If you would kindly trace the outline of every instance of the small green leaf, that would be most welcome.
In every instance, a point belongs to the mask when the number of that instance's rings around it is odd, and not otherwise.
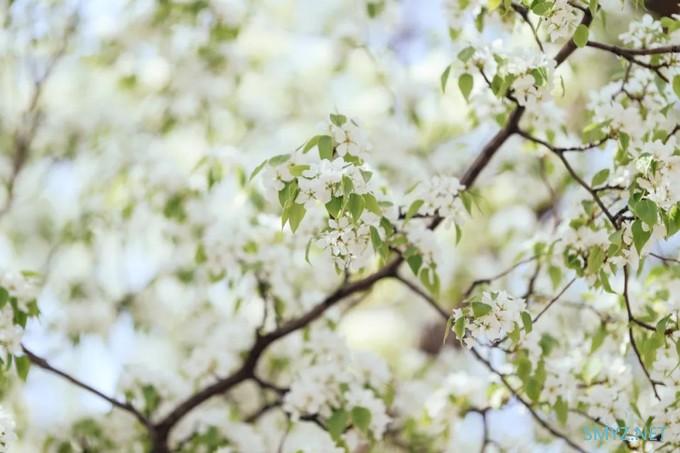
[[[20,378],[24,381],[26,380],[29,372],[30,366],[30,361],[29,357],[24,355],[25,356],[15,356],[14,359],[17,372]]]
[[[605,168],[597,172],[593,177],[591,183],[592,186],[595,187],[599,186],[606,182],[608,178],[610,173],[609,169]]]
[[[451,65],[448,65],[441,75],[440,80],[441,87],[442,93],[446,93],[446,87],[449,76],[450,75]]]
[[[327,429],[333,440],[337,442],[340,438],[340,437],[344,432],[348,425],[350,416],[346,410],[342,409],[336,409],[329,418],[327,422]]]
[[[333,154],[333,146],[332,139],[329,135],[324,135],[319,137],[317,145],[318,146],[319,154],[320,158],[323,159],[332,160]]]
[[[291,156],[289,155],[291,154],[283,154],[272,157],[268,161],[269,165],[273,166],[277,166],[282,164],[289,160]]]
[[[472,90],[474,81],[473,76],[467,73],[463,73],[458,80],[458,85],[461,92],[463,96],[466,100],[469,100],[469,96]]]
[[[354,221],[357,222],[360,218],[363,212],[365,207],[365,203],[364,198],[360,195],[352,193],[349,198],[349,203],[348,207]]]
[[[466,317],[462,316],[456,320],[454,326],[454,333],[455,333],[458,340],[462,340],[464,336],[465,330],[465,318]],[[679,339],[679,343],[680,345],[680,341]]]
[[[412,202],[407,211],[405,218],[405,222],[407,222],[415,215],[416,215],[421,206],[424,204],[424,200],[419,199]]]
[[[500,0],[487,0],[487,7],[489,11],[493,11],[499,7],[502,3],[504,1]]]
[[[560,268],[558,266],[550,265],[548,269],[549,276],[553,287],[553,289],[558,289],[556,288],[560,285],[562,278],[562,272]]]
[[[680,75],[676,75],[673,79],[673,81],[672,83],[673,89],[677,97],[680,98]]]
[[[472,305],[473,315],[477,318],[483,316],[491,312],[492,308],[490,305],[484,303],[478,302],[472,302],[471,307]]]
[[[548,14],[552,9],[553,5],[553,3],[548,1],[536,1],[531,8],[532,12],[537,15],[540,16],[544,16]]]
[[[365,434],[368,434],[368,429],[371,421],[372,415],[370,411],[364,407],[357,406],[352,409],[351,414],[351,419],[354,426],[360,431]]]
[[[420,268],[422,265],[423,260],[421,255],[419,254],[414,254],[407,257],[406,260],[409,266],[413,273],[417,276]]]
[[[337,219],[339,215],[342,208],[342,201],[343,201],[342,197],[333,197],[326,205],[325,204],[327,211],[332,218]]]
[[[635,203],[629,203],[629,205],[634,214],[638,217],[645,223],[650,226],[654,226],[656,224],[658,216],[657,213],[658,210],[656,204],[652,201],[648,199],[643,199]]]
[[[307,141],[302,150],[303,154],[308,152],[310,150],[315,146],[317,146],[320,136],[321,135],[316,135]]]
[[[4,287],[0,287],[0,309],[4,307],[7,302],[8,302],[10,297],[9,293]]]
[[[590,352],[591,354],[597,350],[603,343],[606,337],[607,333],[604,323],[600,325],[600,326],[593,336],[591,346]]]
[[[249,181],[253,181],[252,180],[257,174],[259,174],[266,164],[269,161],[265,160],[256,167],[251,174],[249,178]]]
[[[633,237],[633,241],[638,252],[641,253],[644,246],[648,240],[651,236],[651,231],[643,231],[642,223],[639,219],[634,221],[632,225],[631,230]]]
[[[539,400],[542,387],[539,381],[534,377],[530,377],[526,383],[525,390],[527,395],[532,401],[536,402]]]
[[[288,212],[288,218],[291,228],[292,232],[295,232],[300,224],[305,215],[306,211],[304,205],[296,203],[291,203],[289,207],[287,208]]]
[[[583,47],[587,44],[589,36],[589,30],[587,26],[583,24],[580,24],[575,31],[573,38],[574,43],[579,47]]]
[[[457,58],[463,62],[467,62],[475,53],[475,48],[471,46],[468,46],[459,52]]]
[[[365,208],[371,212],[377,215],[382,215],[382,210],[376,198],[370,193],[363,194],[365,204]]]
[[[533,327],[533,322],[531,316],[528,312],[522,310],[521,314],[521,318],[523,325],[524,329],[527,334],[531,332]]]
[[[558,419],[559,423],[563,425],[566,424],[568,416],[568,406],[566,402],[561,398],[563,397],[558,397],[556,403],[555,401],[554,409]]]
[[[348,118],[344,115],[340,114],[330,114],[330,119],[333,124],[339,127],[346,123],[347,119]]]

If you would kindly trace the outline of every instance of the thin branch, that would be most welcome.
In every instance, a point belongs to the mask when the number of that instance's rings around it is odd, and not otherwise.
[[[517,133],[524,138],[532,142],[545,146],[553,152],[562,162],[565,168],[575,181],[591,194],[591,196],[614,227],[614,228],[619,229],[618,223],[615,218],[603,203],[597,192],[580,177],[573,168],[562,152],[543,140],[537,138],[525,131],[520,129]]]
[[[592,41],[588,41],[586,45],[589,47],[606,51],[625,59],[631,63],[643,67],[652,71],[658,75],[663,80],[667,83],[669,82],[668,78],[659,70],[669,65],[666,64],[657,65],[649,64],[634,57],[636,56],[675,53],[680,52],[680,46],[670,46],[647,49],[629,49]]]
[[[671,263],[680,264],[680,260],[678,259],[667,257],[654,253],[651,252],[647,254],[658,259],[665,263]]]
[[[438,312],[441,317],[448,319],[449,315],[435,300],[418,286],[402,276],[398,274],[394,277],[401,282],[416,294],[422,297],[434,310]]]
[[[529,263],[537,259],[539,256],[531,256],[533,257],[526,258],[516,263],[509,268],[491,277],[478,279],[474,280],[466,290],[463,294],[462,300],[466,300],[477,286],[490,283],[506,276],[522,265]]]
[[[642,48],[638,49],[621,47],[613,45],[610,45],[594,41],[588,41],[587,46],[607,51],[614,54],[621,56],[627,55],[632,56],[652,55],[676,53],[680,53],[680,45],[673,45],[650,48]]]
[[[569,288],[576,280],[576,276],[568,282],[556,296],[552,298],[546,306],[533,318],[532,323],[536,323],[543,315],[555,302],[561,298],[561,297]]]
[[[45,359],[37,355],[22,344],[22,349],[24,353],[34,365],[53,374],[57,375],[78,387],[108,402],[113,406],[129,413],[136,417],[146,428],[151,429],[152,425],[149,419],[144,415],[130,403],[121,401],[106,395],[98,390],[74,377],[66,372],[53,366]]]
[[[640,365],[645,375],[651,384],[655,396],[660,402],[661,400],[656,388],[657,385],[663,385],[663,382],[656,381],[652,378],[643,361],[642,357],[635,340],[633,332],[633,327],[634,319],[631,308],[628,292],[628,281],[629,277],[628,272],[628,265],[623,266],[624,280],[624,286],[623,295],[626,307],[628,318],[628,332],[632,347]]]
[[[530,413],[537,422],[554,436],[563,440],[574,449],[581,453],[586,453],[586,451],[564,434],[562,433],[552,426],[538,414],[531,404],[522,397],[519,394],[509,383],[505,375],[496,370],[488,360],[481,356],[477,350],[473,347],[471,351],[476,358],[486,366],[489,371],[498,376],[503,384],[510,392]]]
[[[541,52],[544,52],[544,48],[542,43],[539,38],[538,34],[537,29],[534,24],[530,20],[527,8],[520,4],[512,3],[511,5],[513,10],[522,18],[525,23],[527,23],[531,30],[535,41],[537,44]]]

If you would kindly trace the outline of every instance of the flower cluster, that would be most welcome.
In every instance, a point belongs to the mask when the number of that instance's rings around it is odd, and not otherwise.
[[[660,45],[666,39],[661,22],[655,20],[652,16],[645,14],[641,20],[631,22],[627,32],[622,33],[619,37],[624,43],[632,47],[640,48],[653,47]]]
[[[571,6],[567,0],[556,0],[551,10],[542,23],[545,27],[547,38],[551,41],[555,42],[559,40],[570,39],[575,29],[581,18],[581,14],[578,9]]]
[[[6,272],[0,276],[0,360],[6,363],[10,358],[22,354],[21,341],[28,318],[37,316],[38,312],[36,301],[36,288],[31,278],[17,272]]]
[[[390,379],[388,368],[379,358],[365,353],[358,355],[352,354],[339,336],[333,333],[321,331],[312,335],[303,360],[303,366],[296,376],[289,391],[284,398],[284,410],[297,419],[302,415],[319,416],[328,419],[336,417],[347,417],[346,426],[351,423],[356,429],[377,439],[381,439],[390,420],[382,396]]]
[[[638,149],[636,164],[639,175],[637,182],[646,192],[646,197],[654,202],[659,207],[665,210],[671,209],[680,199],[680,163],[680,155],[676,154],[678,148],[676,139],[673,135],[665,142],[658,140],[648,143],[641,144]]]
[[[422,203],[418,209],[417,213],[424,216],[433,216],[437,215],[443,218],[449,224],[460,221],[464,217],[465,211],[463,203],[459,195],[466,188],[460,182],[458,178],[450,176],[441,176],[437,175],[426,181],[419,183],[409,197],[416,201],[422,199]]]
[[[516,329],[520,329],[523,323],[522,314],[526,307],[526,300],[513,297],[504,291],[487,291],[482,294],[480,300],[472,299],[466,307],[454,309],[451,319],[453,323],[453,330],[466,347],[471,348],[475,340],[485,339],[492,342],[503,339]]]

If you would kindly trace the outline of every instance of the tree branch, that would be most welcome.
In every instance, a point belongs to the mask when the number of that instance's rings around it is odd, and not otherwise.
[[[34,365],[53,374],[57,375],[78,387],[108,402],[113,406],[125,411],[133,415],[148,429],[152,428],[150,420],[131,404],[127,402],[120,401],[104,394],[91,386],[79,380],[66,372],[59,369],[53,366],[45,359],[37,355],[22,344],[22,349],[24,353]]]

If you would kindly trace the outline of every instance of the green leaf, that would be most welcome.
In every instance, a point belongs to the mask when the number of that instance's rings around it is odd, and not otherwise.
[[[371,421],[372,415],[370,411],[366,408],[361,406],[357,406],[352,409],[351,414],[351,419],[354,426],[360,431],[365,434],[368,434],[368,429]]]
[[[586,274],[592,275],[598,273],[603,263],[606,256],[605,252],[602,248],[598,247],[592,247],[589,252],[587,261]]]
[[[580,24],[575,31],[573,38],[574,43],[579,47],[583,47],[587,44],[589,36],[589,30],[587,26],[583,24]]]
[[[15,356],[14,359],[17,372],[20,377],[24,382],[27,378],[30,367],[30,361],[29,357],[24,355],[25,356]]]
[[[487,7],[489,11],[493,11],[499,7],[502,3],[504,1],[500,0],[487,0]]]
[[[341,210],[342,206],[342,197],[333,197],[325,206],[329,214],[332,218],[337,219]]]
[[[657,213],[658,210],[656,204],[652,201],[648,199],[643,199],[635,203],[629,203],[629,205],[634,214],[638,217],[645,223],[650,226],[654,226],[656,224],[658,216]]]
[[[352,193],[349,198],[349,210],[355,222],[359,220],[364,210],[365,204],[364,198],[360,195]]]
[[[533,322],[531,316],[528,312],[522,310],[521,314],[521,318],[523,325],[524,329],[527,334],[531,332],[533,327]]]
[[[272,157],[268,161],[269,165],[273,166],[277,166],[282,164],[289,160],[291,156],[289,155],[291,154],[283,154]]]
[[[483,316],[491,312],[492,308],[490,305],[484,303],[478,302],[472,302],[471,307],[472,305],[473,315],[477,318]]]
[[[475,48],[471,46],[468,46],[459,52],[457,58],[463,62],[467,62],[475,53]]]
[[[673,81],[672,83],[673,89],[677,97],[680,98],[680,75],[676,75],[673,79]]]
[[[344,115],[340,114],[330,114],[330,119],[333,124],[339,127],[346,123],[347,119],[348,118]]]
[[[676,232],[680,230],[680,204],[676,204],[670,209],[669,209],[664,217],[664,225],[665,223],[667,237],[673,236]]]
[[[566,424],[568,416],[568,406],[566,402],[559,396],[555,403],[554,408],[559,423],[563,425]]]
[[[382,210],[376,198],[370,193],[363,194],[365,204],[365,208],[371,212],[377,215],[382,215]]]
[[[593,336],[592,339],[590,352],[591,354],[597,350],[603,343],[606,337],[607,333],[604,323],[600,325],[600,326]]]
[[[590,185],[594,187],[602,185],[605,181],[606,182],[608,178],[610,173],[609,169],[605,169],[598,171],[593,177]]]
[[[553,3],[548,1],[539,1],[534,3],[531,9],[533,13],[539,16],[544,16],[548,14],[552,9],[553,5]]]
[[[291,228],[292,232],[295,232],[300,224],[306,213],[306,208],[305,210],[304,205],[296,203],[292,203],[288,208],[288,218]]]
[[[406,260],[413,273],[417,276],[420,268],[422,265],[423,260],[421,255],[419,254],[414,254],[407,257]]]
[[[332,160],[333,154],[333,142],[331,137],[327,135],[324,135],[319,137],[317,145],[318,146],[319,154],[320,158],[323,159]]]
[[[473,76],[467,73],[463,73],[458,80],[458,85],[461,92],[463,96],[466,100],[469,100],[469,96],[472,90],[474,81]]]
[[[8,302],[10,297],[9,293],[4,287],[0,287],[0,309],[4,307],[7,302]]]
[[[651,231],[644,231],[642,226],[642,222],[638,219],[632,223],[631,231],[633,236],[633,241],[637,250],[640,255],[644,246],[648,240],[651,236]]]
[[[431,294],[436,295],[439,293],[439,289],[440,283],[439,277],[437,273],[434,269],[430,268],[423,268],[420,272],[420,279],[421,281]]]
[[[525,390],[527,395],[533,402],[537,402],[539,400],[542,387],[540,382],[534,377],[530,377],[526,383]]]
[[[319,139],[321,136],[320,135],[316,135],[307,141],[302,150],[303,154],[308,152],[310,150],[315,146],[317,146]]]
[[[420,208],[424,203],[424,201],[420,199],[419,199],[412,202],[407,211],[405,218],[405,222],[407,222],[417,213]]]
[[[453,328],[454,332],[455,333],[458,340],[462,340],[464,336],[465,330],[465,318],[466,317],[462,316],[456,320]],[[680,345],[680,341],[679,339],[679,343]]]
[[[548,269],[549,276],[553,287],[553,289],[558,289],[556,288],[560,285],[562,278],[562,272],[560,268],[558,266],[550,265]]]
[[[384,8],[386,2],[382,1],[369,1],[366,6],[367,10],[367,12],[370,18],[374,18],[380,14]]]
[[[326,425],[328,431],[334,441],[337,442],[340,438],[340,437],[344,432],[348,425],[350,416],[346,410],[342,409],[336,409],[329,418]]]
[[[256,167],[251,174],[249,178],[249,181],[253,181],[252,180],[257,174],[259,174],[266,164],[269,161],[265,160]]]
[[[441,87],[442,93],[445,93],[446,89],[447,82],[450,74],[451,66],[452,65],[448,65],[441,75],[440,80]]]

